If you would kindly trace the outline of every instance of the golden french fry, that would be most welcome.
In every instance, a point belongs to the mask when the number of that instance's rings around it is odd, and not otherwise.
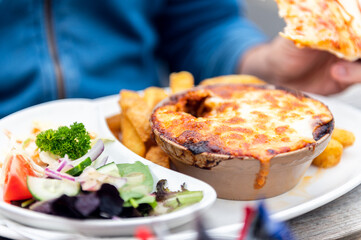
[[[109,128],[115,137],[116,135],[117,139],[119,136],[120,130],[121,132],[120,127],[121,115],[120,113],[115,115],[114,115],[107,118],[106,119],[107,124]]]
[[[353,145],[355,141],[355,136],[352,132],[342,129],[338,128],[334,128],[333,132],[331,137],[336,140],[340,142],[343,146],[344,148]]]
[[[120,93],[119,105],[122,111],[123,112],[124,112],[129,108],[132,106],[133,102],[137,100],[137,99],[141,99],[141,97],[137,92],[129,90],[121,90]]]
[[[136,130],[129,120],[128,120],[127,116],[122,113],[120,117],[120,122],[122,137],[122,143],[128,148],[132,151],[141,156],[144,157],[146,150],[145,144],[142,141]]]
[[[120,98],[119,103],[124,114],[128,119],[135,129],[143,142],[146,142],[150,138],[151,130],[149,119],[152,110],[147,104],[143,98],[138,93],[131,91],[126,90],[122,90],[120,94]]]
[[[144,99],[145,101],[152,110],[161,100],[162,100],[168,96],[167,92],[162,88],[156,87],[150,87],[144,90]]]
[[[158,146],[152,146],[148,151],[146,154],[145,158],[148,160],[149,160],[154,163],[167,168],[170,168],[170,164],[168,155]]]
[[[224,83],[246,84],[255,84],[260,85],[267,84],[266,82],[254,76],[248,75],[228,75],[226,76],[221,76],[213,78],[203,80],[200,84],[201,85],[210,85]]]
[[[135,101],[132,107],[128,109],[125,113],[125,114],[129,120],[136,130],[142,141],[145,142],[150,138],[151,130],[151,128],[149,120],[151,113],[152,109],[148,107],[148,106],[143,99],[142,101]]]
[[[318,167],[324,168],[328,168],[332,167],[336,165],[340,162],[343,151],[343,147],[341,143],[331,138],[331,139],[324,151],[317,157],[313,160],[312,164]]]
[[[170,76],[170,86],[172,93],[175,93],[189,89],[193,87],[194,87],[194,78],[192,74],[188,72],[184,71],[176,73],[171,73]]]

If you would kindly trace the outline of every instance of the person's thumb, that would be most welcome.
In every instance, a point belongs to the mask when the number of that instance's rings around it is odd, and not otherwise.
[[[338,62],[331,67],[331,73],[334,78],[341,83],[347,84],[360,83],[361,83],[361,63],[357,62]]]

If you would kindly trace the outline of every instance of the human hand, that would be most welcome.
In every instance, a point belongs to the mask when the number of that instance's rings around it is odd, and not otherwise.
[[[321,51],[308,48],[299,49],[292,42],[279,36],[270,43],[256,47],[247,52],[241,62],[240,69],[240,73],[245,74],[250,74],[255,75],[270,83],[305,91],[325,95],[334,94],[342,91],[351,85],[357,83],[361,83],[361,62],[351,62],[337,58],[336,56],[325,51]]]

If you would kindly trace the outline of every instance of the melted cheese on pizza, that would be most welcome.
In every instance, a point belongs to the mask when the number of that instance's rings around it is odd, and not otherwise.
[[[295,42],[299,46],[305,46],[328,51],[342,58],[353,61],[359,59],[361,55],[361,0],[276,0],[279,7],[279,15],[285,19],[287,25],[284,31],[281,35]]]
[[[260,87],[248,85],[216,85],[190,91],[182,95],[176,96],[168,103],[157,108],[153,113],[151,121],[156,129],[165,137],[187,148],[195,154],[206,152],[232,155],[238,157],[253,157],[265,163],[277,154],[288,152],[314,145],[317,139],[325,133],[322,127],[333,121],[333,117],[327,106],[318,101],[300,94],[293,94],[287,91],[279,89],[267,89],[267,87]]]

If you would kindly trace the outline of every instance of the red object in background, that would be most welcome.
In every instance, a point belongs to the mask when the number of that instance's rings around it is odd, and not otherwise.
[[[154,236],[149,228],[145,227],[140,227],[136,229],[135,237],[140,240],[147,240],[154,239]]]
[[[245,210],[245,216],[244,225],[239,237],[238,240],[253,239],[283,240],[294,240],[292,232],[288,229],[287,224],[272,219],[265,205],[264,201],[260,201],[256,207],[254,208],[247,207]]]
[[[10,156],[6,164],[5,168],[4,191],[3,195],[4,201],[9,203],[14,200],[22,200],[32,198],[32,194],[29,191],[27,185],[27,176],[36,176],[32,168],[22,155],[16,154]]]
[[[238,240],[242,240],[246,238],[247,235],[251,224],[254,217],[255,211],[255,210],[250,207],[246,207],[245,210],[245,216],[244,225],[242,229],[241,228],[240,237],[239,236]]]

